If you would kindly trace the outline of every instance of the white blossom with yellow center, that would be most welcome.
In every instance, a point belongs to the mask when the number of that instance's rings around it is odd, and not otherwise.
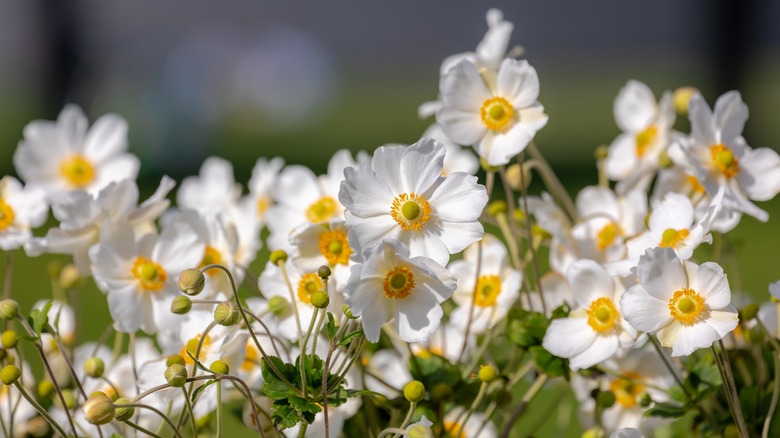
[[[45,198],[45,194],[42,190],[31,187],[25,187],[16,179],[10,176],[4,176],[0,181],[0,250],[10,251],[19,248],[33,240],[32,229],[41,225],[45,222],[48,212],[48,205]]]
[[[82,190],[95,194],[111,182],[126,179],[136,180],[140,164],[138,158],[127,153],[127,122],[117,114],[107,114],[99,118],[90,129],[85,115],[78,106],[70,104],[64,108],[55,122],[39,120],[31,122],[24,128],[24,137],[14,154],[13,161],[19,177],[28,184],[43,188],[50,200],[55,200],[63,194],[75,190]]]
[[[399,241],[388,239],[364,254],[365,262],[354,266],[346,289],[346,300],[354,315],[359,315],[367,339],[372,342],[378,342],[381,326],[390,320],[394,320],[394,328],[401,339],[407,342],[422,342],[428,339],[439,325],[443,312],[440,304],[451,296],[455,286],[455,281],[448,271],[431,259],[424,257],[410,257],[409,249]]]
[[[618,301],[624,290],[623,285],[609,274],[604,267],[591,260],[579,260],[571,265],[566,274],[574,294],[576,305],[567,318],[554,319],[546,332],[542,345],[551,353],[557,356],[569,359],[569,364],[572,370],[587,368],[600,363],[633,346],[637,335],[635,330],[627,324],[618,308]]]
[[[672,356],[688,356],[696,349],[708,347],[736,328],[738,321],[736,309],[732,306],[730,289],[723,269],[715,263],[709,262],[700,265],[687,261],[681,261],[672,249],[659,247],[647,251],[639,260],[637,267],[638,284],[626,291],[621,301],[621,310],[629,323],[638,330],[656,334],[662,345],[672,348]]]
[[[376,150],[370,164],[346,169],[344,173],[345,177],[339,193],[339,199],[346,209],[346,218],[351,227],[349,231],[349,242],[352,249],[357,255],[376,246],[384,239],[396,239],[408,246],[412,256],[422,256],[430,258],[443,265],[449,260],[449,255],[459,252],[483,236],[483,228],[478,219],[487,201],[486,189],[477,183],[476,177],[460,172],[451,173],[446,177],[442,176],[445,147],[432,139],[423,139],[409,147],[397,146],[383,146]]]

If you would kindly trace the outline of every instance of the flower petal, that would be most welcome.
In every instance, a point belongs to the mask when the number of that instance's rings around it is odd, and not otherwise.
[[[640,285],[635,285],[627,290],[623,295],[620,301],[620,310],[627,322],[633,327],[638,330],[650,333],[654,333],[671,323],[673,319],[668,308],[668,302],[663,301],[651,295]]]

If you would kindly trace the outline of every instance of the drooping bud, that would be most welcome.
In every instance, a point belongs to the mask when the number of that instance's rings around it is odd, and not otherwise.
[[[92,424],[99,425],[103,425],[109,423],[114,417],[116,409],[114,404],[106,394],[101,392],[97,392],[92,394],[88,400],[84,404],[82,408],[85,415],[86,420]]]
[[[321,290],[316,292],[311,295],[311,304],[319,309],[323,309],[327,308],[330,303],[330,299],[327,293]]]
[[[287,253],[283,250],[275,250],[269,255],[269,259],[274,265],[278,265],[279,263],[283,263],[287,261],[288,257]]]
[[[479,379],[483,382],[488,383],[492,382],[498,375],[498,373],[494,367],[490,365],[485,365],[480,367],[478,374]]]
[[[217,305],[214,311],[214,320],[219,324],[225,326],[231,326],[239,322],[241,317],[240,312],[236,303],[232,301],[225,301],[227,302],[222,302]]]
[[[171,386],[176,387],[182,387],[186,383],[187,377],[187,372],[186,368],[182,365],[178,364],[173,364],[168,367],[165,371],[164,376],[166,380]]]
[[[209,367],[209,368],[213,373],[218,374],[229,374],[229,367],[227,363],[225,361],[221,360],[215,360]]]
[[[205,286],[205,277],[200,270],[193,268],[183,270],[179,277],[178,286],[181,292],[191,296],[199,295],[203,290]]]
[[[404,387],[403,392],[405,398],[410,402],[414,403],[418,402],[424,398],[425,394],[425,388],[422,382],[415,380],[408,382]]]
[[[103,376],[104,370],[105,368],[103,360],[98,357],[91,357],[85,361],[84,366],[85,373],[89,376],[95,378],[99,378]]]
[[[190,298],[184,295],[179,295],[172,301],[170,309],[172,313],[181,315],[189,312],[192,308],[192,302]]]
[[[6,365],[0,372],[0,380],[3,384],[7,385],[11,385],[18,381],[21,375],[21,370],[17,366],[13,365]]]
[[[19,306],[17,302],[11,299],[6,299],[1,301],[0,302],[0,318],[7,321],[17,318],[19,314]]]

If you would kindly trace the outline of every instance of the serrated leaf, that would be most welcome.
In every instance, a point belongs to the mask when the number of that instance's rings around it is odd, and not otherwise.
[[[270,356],[261,360],[261,371],[265,382],[263,386],[263,393],[272,400],[281,400],[297,393],[278,377],[270,366],[269,367],[269,360],[288,382],[292,383],[301,379],[298,376],[296,379],[296,368],[294,365],[285,363],[280,359],[274,356]]]
[[[301,421],[301,417],[297,411],[285,400],[277,400],[272,405],[272,413],[271,417],[273,422],[277,429],[287,429],[295,426]]]
[[[289,404],[295,409],[299,412],[303,413],[308,412],[315,414],[321,411],[320,406],[304,398],[296,396],[291,396],[288,400]]]

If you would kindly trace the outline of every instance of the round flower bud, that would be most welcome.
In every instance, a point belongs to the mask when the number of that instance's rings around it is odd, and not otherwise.
[[[268,307],[271,313],[277,316],[282,316],[290,309],[290,305],[288,301],[284,298],[280,296],[272,296],[268,301]]]
[[[65,290],[76,288],[80,285],[82,278],[79,272],[77,267],[73,264],[68,264],[63,267],[59,272],[58,281],[60,287]]]
[[[44,399],[48,398],[54,393],[55,389],[53,382],[50,380],[43,380],[38,383],[37,387],[37,391],[39,398]]]
[[[108,396],[101,392],[97,392],[92,394],[88,400],[84,404],[82,408],[85,415],[86,420],[92,424],[99,425],[103,425],[109,423],[114,418],[115,412],[115,408],[114,404]]]
[[[200,294],[203,290],[205,286],[205,277],[199,269],[190,268],[185,270],[180,274],[178,284],[179,290],[188,295],[193,296]]]
[[[642,407],[647,407],[651,405],[652,403],[652,399],[649,394],[645,393],[643,393],[639,398],[639,405]]]
[[[526,216],[525,212],[519,209],[515,209],[514,212],[514,218],[516,222],[521,223],[525,222],[526,220]]]
[[[221,360],[216,360],[211,364],[209,368],[213,373],[218,374],[229,374],[229,367],[227,363],[225,361]]]
[[[91,377],[98,378],[102,377],[105,368],[104,363],[101,358],[95,357],[91,357],[85,361],[84,365],[84,369],[86,374]]]
[[[723,438],[740,438],[741,434],[737,426],[733,424],[729,424],[724,430],[723,434]]]
[[[17,318],[19,314],[19,306],[17,302],[11,299],[7,299],[0,301],[0,317],[4,320],[11,320]]]
[[[0,344],[6,349],[10,349],[15,348],[18,342],[18,338],[16,332],[12,330],[5,330],[0,337]]]
[[[225,326],[230,326],[238,323],[241,317],[237,304],[232,301],[225,301],[227,302],[222,302],[217,305],[214,311],[214,320],[219,324]]]
[[[498,376],[498,372],[493,366],[489,365],[481,366],[478,375],[479,379],[483,382],[488,383],[492,382]]]
[[[505,179],[507,183],[512,190],[518,191],[522,190],[521,177],[521,168],[519,164],[515,163],[506,168],[505,174]],[[523,175],[524,179],[526,179],[527,175]]]
[[[288,257],[287,253],[283,250],[275,250],[269,255],[269,259],[274,265],[278,265],[279,263],[283,263],[287,261]]]
[[[76,408],[78,403],[73,391],[65,389],[61,391],[62,397],[65,401],[66,408],[70,410]],[[60,401],[58,397],[55,399],[59,405]]]
[[[416,403],[423,399],[425,395],[425,388],[422,382],[415,380],[408,382],[404,387],[403,392],[405,398],[410,402]]]
[[[672,167],[674,163],[671,158],[665,150],[659,154],[658,161],[660,167],[666,169],[670,168]]]
[[[179,354],[173,354],[169,356],[168,356],[166,360],[166,367],[170,367],[172,365],[176,364],[184,366],[186,362],[185,361],[183,357]]]
[[[597,160],[602,160],[607,158],[608,154],[608,146],[604,145],[597,146],[594,152],[594,158]]]
[[[188,376],[186,368],[182,365],[178,364],[173,364],[168,367],[165,371],[164,376],[166,380],[171,386],[176,387],[182,387],[186,382]]]
[[[538,237],[542,239],[547,239],[551,238],[551,234],[549,233],[543,228],[537,224],[533,224],[531,230],[533,235]]]
[[[490,216],[495,216],[506,213],[508,208],[506,202],[499,200],[491,202],[488,206],[488,212]]]
[[[674,105],[676,110],[679,115],[684,116],[688,114],[689,103],[691,99],[698,91],[695,87],[686,86],[684,87],[680,87],[675,90],[673,95],[673,99]]]
[[[322,265],[318,270],[318,276],[324,279],[330,277],[331,275],[331,271],[329,267],[325,265]]]
[[[17,366],[13,365],[6,365],[0,372],[0,380],[3,384],[7,385],[11,385],[15,383],[20,378],[21,374],[21,370]]]
[[[124,421],[128,420],[133,417],[134,413],[134,407],[115,407],[115,419],[119,421]],[[131,403],[129,399],[123,397],[116,400],[115,405],[127,404]]]
[[[192,302],[190,298],[184,295],[179,295],[172,301],[170,309],[172,313],[181,315],[189,312],[192,308]]]
[[[350,307],[345,304],[342,305],[342,310],[345,316],[349,319],[356,319],[357,317],[353,315],[353,314]]]
[[[320,291],[314,292],[311,296],[311,304],[317,308],[322,309],[327,308],[330,303],[330,299],[327,293],[321,290]]]
[[[746,322],[751,320],[755,318],[758,312],[759,307],[756,303],[752,303],[747,305],[742,309],[741,314],[741,319]]]
[[[612,407],[616,401],[616,397],[612,391],[602,391],[597,395],[596,400],[597,403],[600,408],[605,409]]]

